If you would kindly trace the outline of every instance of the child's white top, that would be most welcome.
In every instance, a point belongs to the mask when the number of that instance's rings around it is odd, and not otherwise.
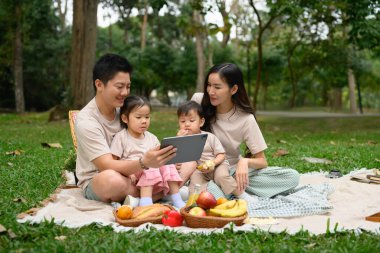
[[[111,153],[116,156],[123,160],[137,160],[143,156],[148,150],[160,145],[158,138],[153,134],[148,131],[144,132],[144,138],[140,139],[135,138],[129,134],[127,130],[123,129],[115,135],[111,144]]]

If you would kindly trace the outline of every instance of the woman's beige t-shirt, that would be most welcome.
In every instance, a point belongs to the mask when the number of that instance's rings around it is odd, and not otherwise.
[[[252,154],[255,154],[264,150],[267,148],[266,143],[258,125],[253,115],[242,111],[234,107],[232,110],[224,114],[216,114],[216,122],[211,124],[211,131],[215,134],[222,144],[226,152],[226,158],[231,166],[235,166],[241,157],[240,144],[245,143]],[[203,93],[195,93],[191,100],[195,101],[200,104],[203,97]]]
[[[90,181],[99,171],[97,167],[91,162],[95,159],[105,154],[111,153],[110,146],[114,135],[122,129],[119,118],[119,109],[116,109],[116,114],[114,119],[110,121],[103,117],[98,108],[94,97],[78,114],[75,123],[75,132],[77,140],[77,146],[76,175],[78,179],[78,186],[85,189]]]

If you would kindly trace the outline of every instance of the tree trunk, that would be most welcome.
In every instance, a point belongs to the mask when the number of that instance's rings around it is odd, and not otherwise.
[[[193,19],[195,23],[196,27],[195,32],[196,45],[197,63],[197,80],[196,91],[199,92],[203,91],[204,82],[205,76],[205,69],[206,61],[204,53],[203,39],[202,26],[202,17],[198,10],[194,10],[193,13]]]
[[[331,89],[329,98],[330,102],[329,104],[330,104],[331,109],[336,110],[341,110],[342,108],[342,89],[337,87]]]
[[[79,109],[85,106],[94,96],[94,90],[92,76],[92,68],[95,61],[95,56],[97,32],[97,10],[98,0],[91,1],[81,0],[75,0],[73,3],[74,16],[73,18],[72,39],[71,64],[70,69],[70,80],[73,100],[72,104],[74,108],[72,109]]]
[[[255,5],[254,1],[250,0],[249,3],[253,9],[258,20],[259,25],[258,26],[257,49],[258,47],[258,60],[257,75],[255,88],[254,93],[253,102],[253,106],[254,110],[256,110],[257,102],[261,83],[262,65],[262,60],[263,62],[262,56],[263,46],[262,37],[266,29],[268,29],[270,25],[274,19],[281,15],[281,11],[278,12],[269,17],[269,20],[265,23],[264,24],[262,20],[259,12]]]
[[[113,34],[112,27],[111,23],[108,27],[108,48],[111,49],[112,49],[113,45],[113,39],[112,41]]]
[[[144,51],[146,46],[146,30],[148,19],[148,4],[146,0],[145,2],[145,11],[143,19],[143,22],[141,26],[141,45],[140,47],[142,51]]]
[[[356,89],[356,82],[354,73],[351,67],[348,67],[347,73],[348,77],[349,90],[350,108],[350,112],[354,114],[358,113],[357,112],[357,107],[355,91]]]
[[[251,95],[251,83],[252,85],[251,76],[251,71],[250,56],[251,58],[250,51],[250,46],[248,41],[246,44],[246,54],[247,70],[247,77],[248,85],[247,83],[248,88],[247,90],[248,96],[250,99]]]
[[[253,97],[253,107],[255,111],[256,109],[259,91],[261,83],[262,65],[262,43],[261,39],[262,35],[260,31],[257,40],[258,52],[258,56],[257,71],[256,82]]]
[[[16,23],[14,41],[14,84],[16,111],[18,113],[25,113],[25,101],[24,97],[23,78],[23,53],[22,30],[22,24],[21,20],[22,12],[22,7],[20,3],[16,5],[15,13]]]
[[[357,113],[357,108],[355,92],[356,84],[355,75],[352,68],[353,49],[354,51],[353,46],[352,44],[348,44],[347,49],[347,71],[348,83],[349,93],[350,107],[350,111],[353,115]],[[343,39],[348,40],[347,32],[348,22],[348,17],[347,19],[346,13],[342,13],[343,27]]]
[[[221,47],[224,48],[226,47],[230,38],[230,33],[231,25],[229,22],[229,14],[226,10],[226,8],[225,1],[217,1],[217,3],[221,16],[222,14],[223,24],[222,33],[223,37],[221,43]]]
[[[66,18],[67,8],[68,0],[57,0],[58,8],[58,14],[60,22],[61,31],[63,34],[66,30]],[[62,2],[64,2],[64,8],[62,11]]]
[[[291,62],[291,55],[288,55],[287,59],[288,63],[288,68],[289,72],[290,80],[292,87],[292,94],[289,105],[291,109],[295,107],[296,95],[296,84],[294,76],[293,68]]]

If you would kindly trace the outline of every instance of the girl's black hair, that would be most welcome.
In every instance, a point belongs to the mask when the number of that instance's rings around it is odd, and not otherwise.
[[[120,122],[123,127],[127,129],[128,127],[128,125],[124,122],[122,120],[122,115],[124,115],[127,117],[129,117],[129,115],[133,109],[142,107],[146,105],[151,109],[151,105],[147,98],[142,96],[133,95],[129,95],[124,101],[124,102],[123,106],[120,109]]]
[[[239,67],[234,64],[230,63],[224,63],[217,65],[213,66],[209,71],[206,76],[204,84],[203,98],[201,103],[204,115],[205,115],[205,123],[202,128],[202,130],[207,131],[211,131],[211,123],[214,123],[216,120],[216,107],[211,104],[209,95],[207,92],[208,81],[210,74],[217,73],[219,74],[220,78],[228,84],[229,88],[231,88],[235,85],[237,85],[238,89],[236,93],[232,96],[232,101],[235,106],[235,110],[238,108],[245,112],[249,113],[254,115],[254,111],[250,103],[248,95],[245,88],[244,82],[243,75]]]
[[[199,116],[200,118],[204,118],[203,110],[202,109],[201,105],[194,101],[187,101],[179,106],[177,110],[177,114],[178,118],[182,115],[187,115],[190,111],[194,110]]]

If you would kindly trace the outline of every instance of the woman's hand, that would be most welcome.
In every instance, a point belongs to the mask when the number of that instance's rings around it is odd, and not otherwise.
[[[164,165],[170,160],[175,157],[177,149],[172,146],[170,146],[160,149],[160,147],[158,146],[146,152],[142,158],[142,160],[143,164],[147,167],[151,167],[156,168],[160,167]]]
[[[235,175],[237,183],[238,191],[241,192],[245,191],[245,190],[249,183],[248,176],[248,160],[250,160],[246,158],[242,158],[238,163],[236,169],[236,175]]]

